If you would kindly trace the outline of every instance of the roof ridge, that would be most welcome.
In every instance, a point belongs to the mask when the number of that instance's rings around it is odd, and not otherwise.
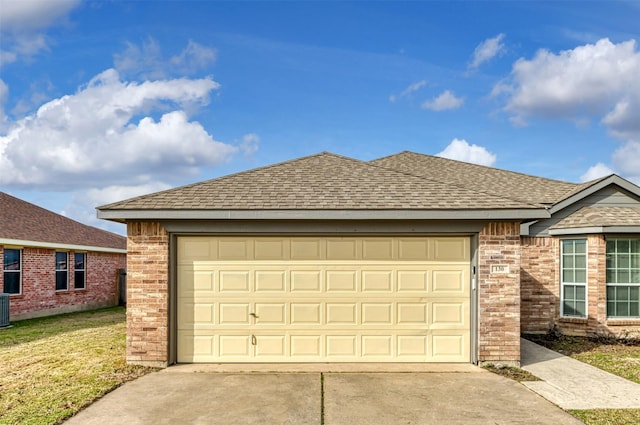
[[[383,159],[401,155],[406,153],[421,156],[428,157],[448,162],[449,161],[457,163],[461,163],[466,165],[478,168],[486,169],[512,174],[553,182],[566,184],[570,184],[578,187],[581,183],[575,183],[557,179],[553,179],[511,170],[478,164],[468,162],[454,159],[447,158],[435,155],[431,155],[417,152],[409,151],[406,150],[396,154],[390,155],[377,159],[371,160],[374,161],[381,160]]]
[[[506,199],[511,201],[520,202],[527,205],[533,206],[539,208],[545,208],[545,204],[536,203],[532,203],[511,197],[492,193],[478,189],[470,189],[464,185],[458,183],[447,181],[437,179],[429,178],[412,173],[408,171],[403,171],[392,168],[381,166],[383,165],[370,164],[382,168],[396,171],[406,175],[410,175],[422,179],[426,181],[431,181],[447,185],[455,186],[455,187],[466,190],[470,190],[479,193],[497,198]],[[381,158],[379,159],[388,158],[396,155],[390,155],[390,156]],[[413,153],[415,152],[405,151],[402,153]],[[456,162],[462,162],[464,161],[449,160]],[[417,154],[418,155],[430,156],[431,155]],[[440,159],[446,159],[445,157]],[[441,158],[439,157],[433,157],[436,158]],[[490,167],[484,167],[487,168],[492,168]]]
[[[107,209],[113,205],[134,201],[150,196],[154,196],[165,193],[173,192],[216,181],[220,181],[238,176],[244,174],[268,169],[316,157],[329,156],[347,159],[364,163],[366,162],[326,151],[322,151],[317,153],[280,162],[261,166],[254,168],[220,176],[209,179],[203,181],[199,181],[151,193],[141,195],[114,202],[96,207],[96,209]]]

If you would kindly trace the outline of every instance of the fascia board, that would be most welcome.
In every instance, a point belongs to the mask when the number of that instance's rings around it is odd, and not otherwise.
[[[25,247],[45,248],[54,249],[97,252],[114,253],[118,253],[127,254],[127,249],[120,249],[104,247],[81,245],[58,243],[35,241],[14,239],[0,238],[0,245],[5,245]]]
[[[567,235],[586,234],[621,233],[619,234],[636,233],[640,233],[640,226],[593,226],[589,227],[563,228],[557,229],[553,229],[549,230],[549,234],[553,236]]]
[[[150,220],[251,220],[393,220],[517,220],[547,218],[551,217],[547,209],[530,209],[460,210],[97,210],[97,218],[122,222],[127,221]]]

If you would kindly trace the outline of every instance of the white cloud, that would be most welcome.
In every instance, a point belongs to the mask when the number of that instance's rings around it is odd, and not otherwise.
[[[242,142],[240,144],[240,149],[245,155],[249,156],[253,154],[258,151],[259,146],[260,138],[256,133],[251,133],[243,136]]]
[[[49,27],[63,23],[69,13],[80,4],[80,0],[58,0],[54,1],[48,0],[2,0],[2,13],[0,13],[0,34],[3,40],[2,46],[0,50],[0,65],[14,62],[21,58],[29,58],[43,50],[49,49],[45,36],[41,32]]]
[[[143,79],[155,79],[166,78],[172,75],[190,75],[214,63],[216,58],[216,53],[215,49],[204,46],[190,40],[185,48],[178,54],[169,58],[165,58],[159,45],[154,38],[150,37],[139,46],[133,43],[127,42],[127,47],[123,52],[114,55],[114,67],[121,75],[135,77]]]
[[[422,80],[411,84],[406,88],[398,95],[393,94],[389,96],[389,101],[393,103],[394,102],[399,99],[409,96],[413,93],[419,90],[427,85],[427,80]]]
[[[9,90],[7,85],[6,84],[1,78],[0,80],[0,131],[2,130],[6,116],[4,110],[4,106],[8,98],[8,94]]]
[[[219,86],[211,78],[150,81],[141,83],[121,81],[117,71],[110,69],[98,75],[76,93],[52,100],[40,107],[37,112],[12,123],[5,136],[0,136],[0,184],[61,190],[104,186],[106,181],[111,185],[137,186],[154,181],[179,181],[187,176],[195,175],[201,167],[219,164],[238,151],[237,147],[215,141],[200,123],[190,120],[185,109],[208,103],[208,95]]]
[[[640,185],[640,141],[631,140],[626,143],[615,151],[612,156],[612,160],[618,173]]]
[[[485,147],[479,146],[474,144],[470,145],[466,140],[454,138],[450,144],[441,152],[435,155],[441,157],[471,163],[487,166],[494,166],[496,159],[496,155],[488,151]]]
[[[487,39],[478,45],[475,50],[471,61],[469,65],[469,69],[475,69],[484,63],[501,54],[505,51],[505,46],[502,40],[504,39],[505,35],[501,33],[494,37]]]
[[[591,178],[601,172],[615,172],[635,181],[640,181],[640,94],[640,55],[635,39],[615,44],[605,37],[592,44],[586,44],[556,54],[547,50],[539,50],[531,60],[522,58],[515,62],[509,77],[495,85],[492,92],[492,96],[505,96],[505,109],[510,115],[510,121],[516,125],[524,125],[529,117],[570,120],[580,127],[595,119],[606,127],[611,135],[621,140],[624,144],[612,155],[610,168],[598,163],[583,175]]]
[[[580,177],[581,182],[585,182],[594,180],[614,173],[609,167],[602,163],[598,163],[590,168]]]
[[[454,93],[448,90],[446,90],[438,96],[432,99],[433,100],[426,101],[422,104],[422,108],[436,111],[440,111],[454,109],[460,107],[464,102],[464,98],[456,97]]]
[[[498,83],[493,90],[494,95],[507,94],[505,110],[513,115],[523,117],[531,116],[549,118],[561,118],[574,120],[586,117],[600,117],[611,131],[624,131],[635,126],[630,122],[633,112],[637,118],[640,111],[640,78],[640,53],[636,51],[636,44],[634,40],[615,44],[607,39],[602,39],[594,44],[588,44],[555,54],[546,50],[540,50],[531,61],[523,58],[515,62],[509,79]]]

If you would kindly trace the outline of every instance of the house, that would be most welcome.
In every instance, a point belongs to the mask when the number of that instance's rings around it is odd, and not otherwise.
[[[615,174],[579,185],[409,152],[404,152],[369,162],[323,153],[98,207],[98,217],[128,224],[128,329],[127,360],[132,363],[162,366],[179,362],[496,362],[519,364],[521,332],[543,333],[555,326],[565,332],[626,334],[640,331],[640,188]]]
[[[117,305],[117,292],[118,270],[126,268],[126,238],[100,229],[85,225],[4,193],[0,192],[0,255],[3,259],[3,271],[0,275],[0,287],[3,293],[10,294],[10,320],[20,320],[30,318]]]

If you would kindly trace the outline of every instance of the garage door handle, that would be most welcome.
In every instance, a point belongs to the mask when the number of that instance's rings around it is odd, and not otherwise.
[[[254,312],[250,313],[250,316],[254,316],[252,317],[256,318],[260,317],[255,314],[257,313],[252,313]]]
[[[256,344],[257,346],[257,337],[256,339],[255,335],[251,335],[251,344],[255,346]]]

